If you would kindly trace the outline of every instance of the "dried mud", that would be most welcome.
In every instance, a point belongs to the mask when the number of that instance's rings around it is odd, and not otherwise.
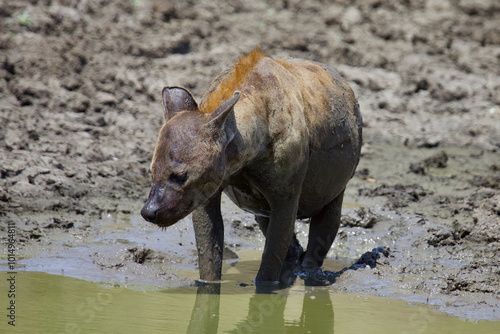
[[[26,270],[36,270],[100,281],[163,286],[184,286],[192,283],[182,271],[195,269],[195,247],[189,219],[164,232],[140,220],[138,213],[149,191],[148,169],[157,132],[162,123],[160,93],[164,85],[181,85],[200,97],[212,79],[240,55],[257,45],[270,56],[293,56],[323,62],[338,70],[351,84],[359,100],[364,120],[364,141],[362,161],[347,190],[342,228],[328,258],[344,261],[347,269],[364,253],[383,246],[388,248],[372,267],[345,270],[333,280],[338,291],[359,292],[432,304],[451,314],[467,318],[500,320],[500,27],[500,6],[496,0],[394,1],[217,1],[181,1],[137,0],[133,1],[69,0],[21,1],[1,0],[0,5],[0,233],[2,245],[6,245],[8,221],[16,224],[18,250]],[[235,259],[235,253],[262,246],[262,237],[251,217],[225,202],[227,257]],[[305,243],[307,224],[297,222],[298,239]]]

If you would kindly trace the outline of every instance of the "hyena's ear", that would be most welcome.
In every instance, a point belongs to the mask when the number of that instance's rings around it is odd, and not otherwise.
[[[215,127],[220,128],[222,127],[227,117],[240,97],[241,93],[240,91],[236,91],[231,99],[228,100],[221,105],[218,109],[213,112],[210,116],[209,122],[211,126]]]
[[[192,111],[198,109],[198,105],[189,91],[181,87],[177,87],[164,87],[162,91],[162,100],[163,104],[164,114],[165,121],[167,121],[180,112],[185,111]]]

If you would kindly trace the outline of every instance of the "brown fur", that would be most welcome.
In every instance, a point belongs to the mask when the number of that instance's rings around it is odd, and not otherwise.
[[[255,47],[250,53],[244,56],[240,57],[236,63],[232,65],[233,68],[230,74],[224,78],[222,82],[207,96],[201,104],[199,109],[201,113],[211,113],[221,105],[225,101],[231,98],[236,90],[240,89],[244,81],[255,66],[265,55],[260,51],[258,47]]]

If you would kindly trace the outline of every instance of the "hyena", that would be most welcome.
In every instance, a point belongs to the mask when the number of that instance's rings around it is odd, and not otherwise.
[[[293,58],[269,58],[256,48],[215,79],[198,104],[187,89],[180,87],[165,87],[162,92],[165,122],[160,130],[151,165],[152,185],[148,200],[140,213],[145,219],[163,228],[172,225],[192,212],[199,259],[200,279],[209,281],[220,280],[223,248],[223,222],[220,206],[222,191],[238,206],[254,215],[266,239],[261,264],[255,282],[284,281],[281,272],[289,247],[295,242],[294,227],[296,219],[311,218],[307,248],[301,259],[304,270],[313,271],[320,269],[339,228],[344,191],[357,166],[360,157],[362,122],[357,101],[352,90],[336,71],[321,63]]]

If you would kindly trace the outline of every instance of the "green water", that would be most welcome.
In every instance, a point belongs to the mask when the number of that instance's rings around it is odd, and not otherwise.
[[[196,287],[158,291],[140,291],[119,287],[109,287],[78,279],[35,272],[18,272],[15,276],[15,327],[8,325],[7,310],[10,300],[7,295],[9,289],[7,272],[2,272],[0,306],[2,310],[0,333],[216,333],[422,333],[500,333],[500,322],[481,321],[474,323],[438,312],[425,305],[409,305],[407,302],[354,294],[334,293],[330,287],[307,287],[297,284],[290,289],[281,290],[274,294],[256,294],[253,286],[240,287],[230,280],[221,284],[220,294],[202,294]]]

